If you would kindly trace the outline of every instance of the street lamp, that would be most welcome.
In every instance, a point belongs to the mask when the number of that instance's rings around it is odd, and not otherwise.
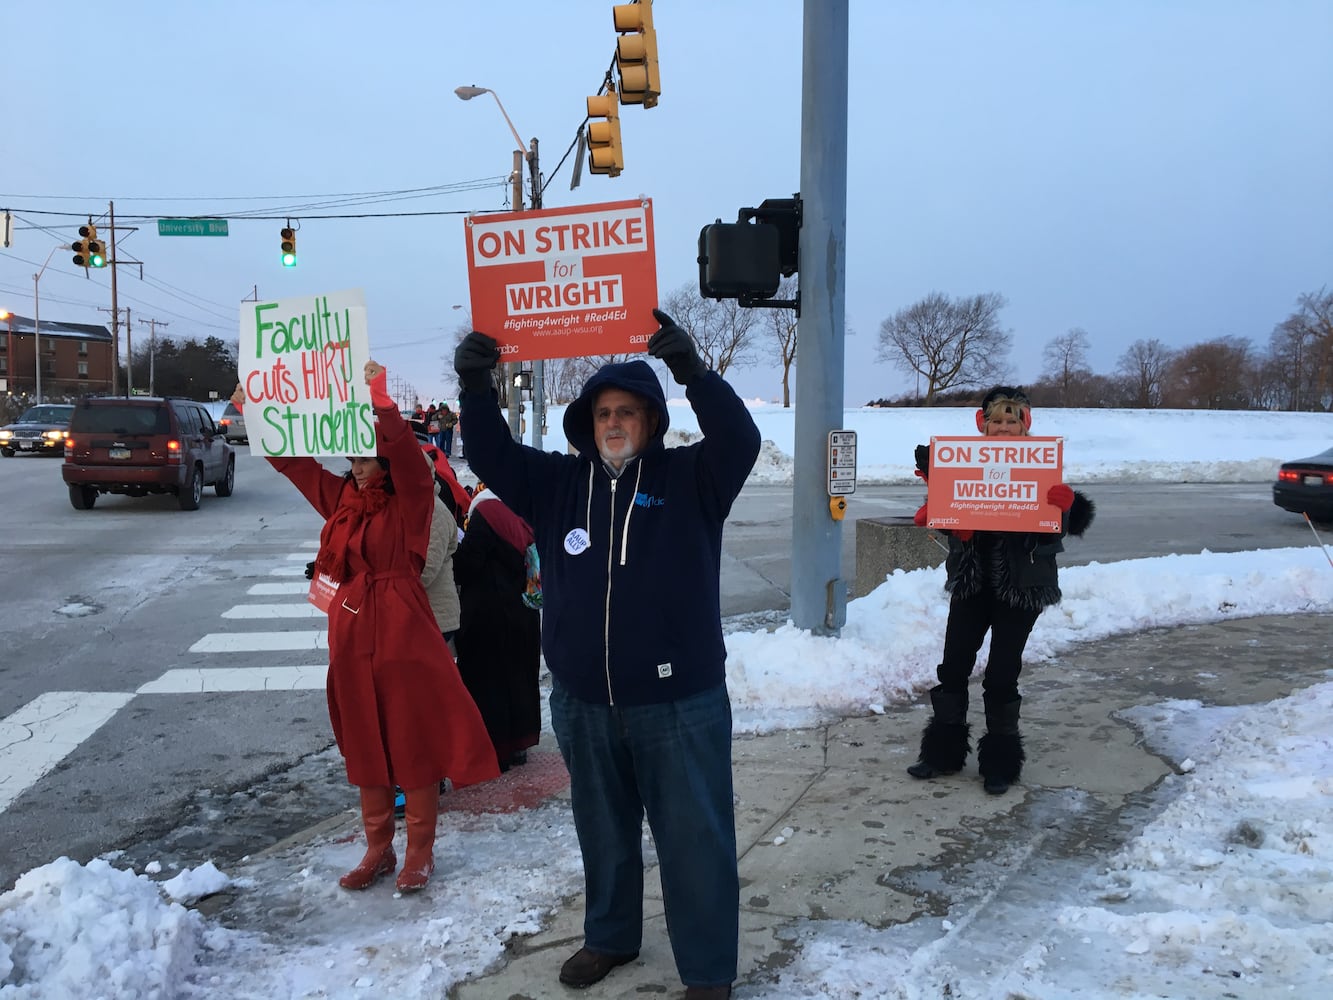
[[[39,271],[33,275],[34,285],[34,341],[35,363],[35,402],[39,404],[43,402],[42,396],[41,375],[40,313],[39,298],[39,281],[55,252],[61,250],[72,250],[71,245],[61,244],[53,248]]]
[[[496,93],[489,88],[471,85],[455,87],[455,95],[465,101],[489,92],[495,100],[516,142],[512,179],[513,189],[513,203],[516,211],[523,209],[522,170],[524,159],[528,164],[531,180],[531,209],[541,208],[541,189],[538,165],[538,142],[534,137],[527,152],[517,130]],[[546,417],[544,401],[544,360],[536,359],[533,364],[532,375],[533,419],[532,446],[540,451],[543,445],[542,436]],[[511,432],[516,440],[521,440],[520,404],[510,406],[509,420]],[[512,363],[509,369],[509,381],[512,386],[515,367]]]
[[[5,388],[6,394],[13,395],[13,389],[11,383],[13,375],[14,358],[13,349],[13,324],[14,318],[13,313],[7,310],[0,309],[0,318],[7,320],[6,367]]]

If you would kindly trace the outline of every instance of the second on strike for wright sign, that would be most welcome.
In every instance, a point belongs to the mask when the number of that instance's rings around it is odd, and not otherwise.
[[[466,224],[469,280],[473,327],[497,339],[504,362],[643,351],[656,324],[651,311],[658,303],[651,199],[468,217]]]
[[[1062,523],[1061,510],[1045,501],[1050,487],[1062,481],[1063,439],[1059,437],[937,437],[932,437],[927,510],[929,527],[997,531],[1046,532],[1059,533]]]

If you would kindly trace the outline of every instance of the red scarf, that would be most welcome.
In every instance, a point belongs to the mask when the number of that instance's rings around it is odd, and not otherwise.
[[[349,481],[351,488],[344,487],[338,506],[325,523],[320,536],[320,546],[315,563],[316,571],[327,575],[337,582],[344,582],[348,572],[348,552],[353,535],[365,519],[382,511],[389,500],[380,482],[370,483],[359,489]]]

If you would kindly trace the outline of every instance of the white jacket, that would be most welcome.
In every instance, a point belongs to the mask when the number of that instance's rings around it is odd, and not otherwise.
[[[460,626],[460,603],[453,572],[453,555],[458,545],[457,523],[438,495],[435,500],[428,546],[421,580],[441,633],[455,632]]]

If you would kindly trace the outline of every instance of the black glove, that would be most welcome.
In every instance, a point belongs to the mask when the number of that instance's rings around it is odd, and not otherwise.
[[[654,308],[653,313],[661,328],[648,340],[647,349],[649,354],[665,363],[678,384],[687,385],[694,379],[709,370],[699,355],[690,336],[662,311]]]
[[[926,479],[929,473],[930,449],[928,445],[918,445],[915,449],[914,454],[917,472],[920,478]]]
[[[305,576],[308,580],[313,579],[315,570],[315,562],[311,561],[306,564],[305,572]]]
[[[493,387],[493,372],[500,358],[500,354],[496,341],[484,333],[472,331],[462,339],[455,351],[454,366],[459,378],[461,388],[467,392],[487,392]]]

